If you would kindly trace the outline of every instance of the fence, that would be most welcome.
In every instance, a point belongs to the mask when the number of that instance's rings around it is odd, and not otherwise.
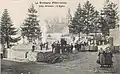
[[[98,46],[81,46],[81,49],[79,50],[84,51],[98,51]]]

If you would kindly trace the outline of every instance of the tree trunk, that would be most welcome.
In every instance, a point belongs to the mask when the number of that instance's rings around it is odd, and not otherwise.
[[[9,37],[6,29],[6,47],[9,48]]]
[[[9,40],[8,35],[6,41],[7,48],[9,48]]]

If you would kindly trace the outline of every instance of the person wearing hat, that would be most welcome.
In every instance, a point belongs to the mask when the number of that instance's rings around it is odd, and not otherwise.
[[[111,67],[113,64],[112,58],[113,56],[112,52],[111,52],[109,47],[107,47],[105,51],[105,65],[108,65],[106,66]]]

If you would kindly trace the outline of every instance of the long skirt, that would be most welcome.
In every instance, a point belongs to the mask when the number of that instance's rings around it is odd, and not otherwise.
[[[107,54],[105,58],[105,65],[112,65],[113,61],[112,62],[112,58],[110,54]]]
[[[105,65],[105,58],[104,54],[100,54],[99,59],[100,57],[100,65]]]

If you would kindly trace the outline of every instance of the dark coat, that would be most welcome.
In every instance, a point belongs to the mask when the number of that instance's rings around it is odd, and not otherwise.
[[[112,65],[113,62],[112,59],[113,56],[111,52],[109,53],[105,53],[105,64],[108,65]]]
[[[100,65],[105,65],[105,52],[101,53],[98,54],[100,62]]]

